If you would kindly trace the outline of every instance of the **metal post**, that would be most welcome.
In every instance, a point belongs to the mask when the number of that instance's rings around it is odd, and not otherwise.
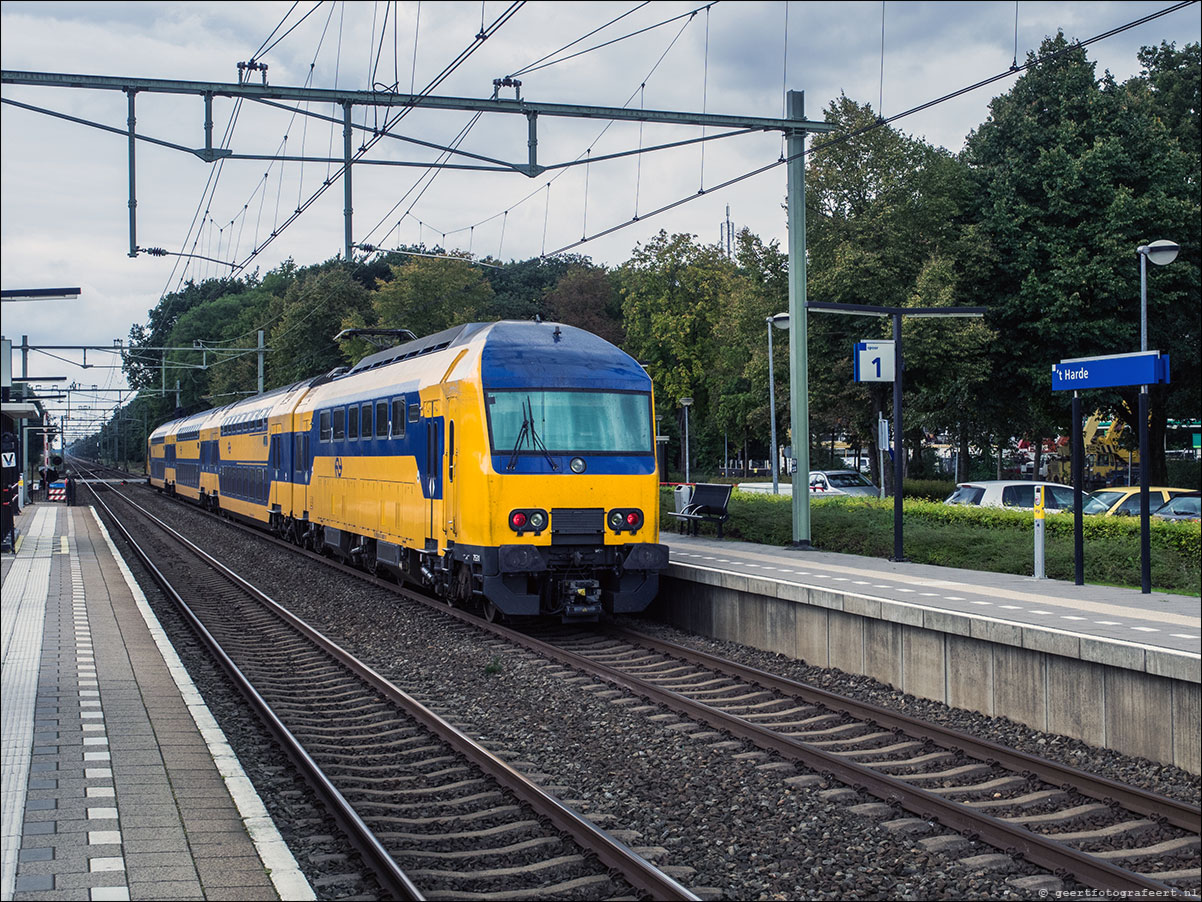
[[[1071,421],[1072,437],[1071,453],[1072,457],[1071,467],[1074,497],[1074,557],[1075,585],[1084,585],[1083,538],[1083,451],[1084,441],[1081,414],[1081,400],[1078,392],[1074,391],[1072,401]]]
[[[27,335],[22,336],[21,352],[22,356],[21,373],[22,379],[28,379],[28,366],[29,344]]]
[[[264,330],[258,330],[258,350],[257,355],[258,359],[257,388],[260,395],[264,393]]]
[[[344,106],[344,248],[344,260],[349,263],[351,259],[352,241],[352,181],[351,177],[352,133],[352,104],[345,101]]]
[[[1141,300],[1140,307],[1140,352],[1147,352],[1147,253],[1139,253],[1140,261]],[[1141,456],[1141,465],[1144,460]]]
[[[774,327],[772,317],[767,317],[768,339],[768,372],[770,407],[770,444],[772,478],[772,490],[774,495],[779,494],[779,482],[775,403],[774,384],[773,338],[772,331]]]
[[[129,198],[128,202],[129,212],[129,257],[136,257],[138,252],[136,240],[136,171],[135,166],[136,144],[135,127],[136,123],[135,110],[135,101],[136,91],[127,89],[127,100],[128,114],[127,118],[128,136],[128,168]]]
[[[685,404],[684,411],[685,415],[684,420],[684,440],[685,462],[685,483],[690,482],[690,460],[689,437],[689,418],[688,413],[689,407]]]
[[[213,96],[212,92],[206,92],[203,97],[204,104],[205,159],[213,159],[213,146],[212,142],[213,130]]]
[[[1141,465],[1140,480],[1140,544],[1141,566],[1141,592],[1148,595],[1151,591],[1150,558],[1150,543],[1149,466],[1149,431],[1148,427],[1149,407],[1148,385],[1142,385],[1139,397],[1139,438]]]
[[[1045,486],[1035,486],[1034,518],[1034,564],[1033,573],[1035,579],[1045,579],[1045,531],[1046,527],[1045,504]]]
[[[902,313],[896,310],[893,314],[893,337],[895,344],[895,374],[893,390],[894,448],[894,549],[892,561],[903,561],[903,492],[905,453],[903,437],[902,394],[904,367],[904,360],[902,344]]]
[[[809,450],[808,351],[805,216],[805,129],[795,128],[787,134],[787,208],[789,252],[790,376],[791,398],[791,443],[796,463],[792,483],[793,545],[808,548],[811,542],[811,527],[809,486],[810,454]],[[789,91],[787,95],[787,118],[804,121],[804,92]]]
[[[177,411],[181,406],[181,388],[180,381],[178,378],[175,385],[176,405]]]
[[[537,174],[538,170],[537,161],[537,147],[538,143],[537,132],[537,112],[531,111],[526,114],[528,121],[528,156],[529,176],[532,177]]]

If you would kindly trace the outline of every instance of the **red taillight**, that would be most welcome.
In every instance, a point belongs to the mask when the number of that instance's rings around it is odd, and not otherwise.
[[[527,516],[525,512],[521,511],[516,511],[511,514],[510,522],[513,529],[521,529],[527,524]]]
[[[629,511],[626,516],[626,523],[630,526],[634,526],[638,524],[640,517],[636,511]]]

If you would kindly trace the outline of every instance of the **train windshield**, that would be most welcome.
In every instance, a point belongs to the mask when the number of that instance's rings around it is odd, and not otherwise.
[[[530,390],[485,392],[493,453],[525,452],[563,454],[600,453],[625,454],[653,454],[650,394],[638,392],[613,392]]]

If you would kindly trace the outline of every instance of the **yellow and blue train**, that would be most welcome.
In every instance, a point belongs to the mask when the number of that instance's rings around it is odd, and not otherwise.
[[[236,518],[254,521],[299,544],[425,587],[453,605],[482,608],[486,616],[559,616],[569,621],[643,610],[657,594],[659,571],[668,565],[667,547],[658,542],[659,496],[651,378],[633,358],[589,332],[558,323],[506,322],[466,324],[373,354],[352,367],[161,425],[147,440],[149,483]]]

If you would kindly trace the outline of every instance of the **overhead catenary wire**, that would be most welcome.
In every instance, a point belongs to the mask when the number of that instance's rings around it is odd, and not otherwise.
[[[525,4],[525,0],[515,0],[505,11],[466,47],[463,51],[423,88],[421,95],[428,94],[452,73],[481,46],[484,41],[502,27]],[[347,164],[335,172],[281,225],[277,227],[265,242],[256,248],[235,267],[235,272],[241,271],[314,203],[343,175]],[[388,133],[390,129],[420,103],[420,96],[416,103],[403,109],[389,119],[382,128],[360,147],[354,157],[360,158]]]
[[[639,87],[634,90],[622,105],[623,110],[630,104],[636,96],[643,97],[647,85],[689,26],[694,21],[697,10],[687,15],[685,21],[640,82]],[[603,126],[587,147],[587,151],[583,151],[573,160],[577,165],[612,127],[614,123],[610,121]],[[498,212],[472,224],[447,231],[448,236],[474,229],[500,216]],[[542,189],[534,189],[517,201],[509,205],[508,210],[516,209],[537,195]],[[551,179],[552,182],[569,172],[568,168],[560,168]],[[686,17],[678,16],[673,21]],[[639,153],[638,160],[643,155]]]
[[[876,121],[859,129],[826,140],[790,157],[785,157],[730,178],[710,188],[710,192],[727,188],[777,168],[787,163],[829,148],[964,95],[1031,68],[1048,62],[1070,51],[1088,46],[1122,33],[1189,6],[1197,4],[1201,0],[1183,0],[1172,6],[1108,30],[1092,37],[1072,43],[1068,47],[1031,59],[1014,69],[1009,69],[933,99],[887,118],[879,116]],[[619,223],[550,252],[551,256],[572,250],[588,242],[630,227],[637,221],[633,219]],[[697,199],[700,195],[692,193],[665,204],[646,214],[643,219],[662,214]]]
[[[722,0],[713,0],[713,2],[630,33],[594,46],[562,58],[539,64],[532,64],[514,73],[510,77],[520,76],[558,64],[612,45],[645,33],[684,18],[692,19],[700,12],[718,4]]]

